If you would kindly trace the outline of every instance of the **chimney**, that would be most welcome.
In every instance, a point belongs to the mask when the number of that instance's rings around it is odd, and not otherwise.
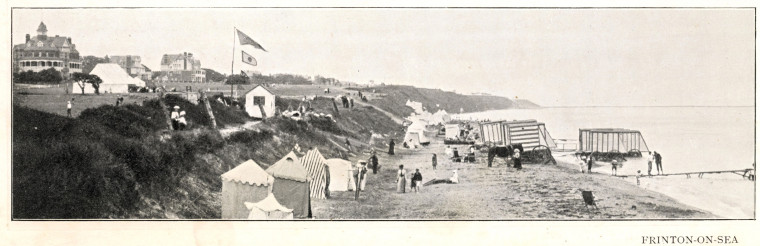
[[[26,42],[27,44],[30,40],[30,34],[26,34]]]
[[[70,37],[67,39],[69,44],[72,44],[72,39]]]

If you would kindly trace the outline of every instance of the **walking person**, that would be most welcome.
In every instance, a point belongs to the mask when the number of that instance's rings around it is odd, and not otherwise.
[[[617,160],[613,159],[611,162],[612,169],[611,172],[613,176],[616,176],[617,174],[618,163]]]
[[[650,176],[652,175],[651,170],[652,172],[652,166],[655,159],[654,154],[655,153],[650,153],[650,156],[648,158],[648,175]]]
[[[394,155],[394,151],[395,143],[393,139],[391,139],[388,145],[389,145],[389,147],[388,154],[390,155]]]
[[[405,193],[406,179],[405,180],[406,172],[403,165],[400,165],[397,174],[397,181],[396,179],[397,185],[397,193]]]
[[[432,164],[433,170],[436,170],[437,162],[437,156],[436,154],[432,154]]]
[[[415,193],[420,191],[420,187],[422,186],[422,176],[418,169],[416,169],[416,170],[412,177],[411,182],[411,187],[412,189]]]
[[[654,154],[655,162],[657,170],[658,175],[660,175],[664,174],[664,171],[662,169],[662,159],[661,154],[655,151]]]
[[[351,152],[352,151],[351,144],[347,136],[345,139],[345,141],[346,145],[349,152]]]
[[[72,104],[70,100],[67,103],[67,117],[72,117],[71,112],[72,108]]]
[[[361,190],[365,190],[366,180],[367,166],[367,162],[361,160],[357,168],[357,182],[357,189]]]
[[[520,150],[516,148],[514,149],[513,160],[513,165],[517,170],[521,170],[522,169],[521,160]]]

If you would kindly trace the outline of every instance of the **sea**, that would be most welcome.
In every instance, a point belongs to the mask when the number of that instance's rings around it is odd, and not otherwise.
[[[754,167],[755,159],[755,107],[544,107],[535,109],[518,109],[498,110],[452,115],[453,119],[474,120],[517,120],[534,119],[544,123],[552,138],[568,140],[571,144],[567,144],[565,148],[574,149],[573,142],[577,142],[580,128],[624,128],[640,131],[650,150],[661,153],[664,173],[674,173],[731,170],[740,170]],[[734,173],[725,174],[705,174],[701,179],[698,175],[684,176],[657,176],[642,178],[640,186],[669,196],[681,202],[710,212],[722,218],[737,219],[755,219],[756,184]],[[644,158],[629,158],[618,171],[618,175],[635,175],[638,170],[647,175],[646,152]],[[567,162],[578,162],[571,153],[556,152],[554,157]],[[603,165],[592,170],[596,172],[611,173],[611,167]],[[636,182],[634,178],[620,178],[626,182]],[[656,174],[654,166],[652,172]]]

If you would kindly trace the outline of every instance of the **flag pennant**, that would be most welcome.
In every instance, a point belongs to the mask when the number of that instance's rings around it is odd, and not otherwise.
[[[247,77],[248,77],[248,75],[245,71],[241,70],[240,72],[242,76]]]
[[[250,45],[254,47],[262,50],[266,52],[266,51],[262,46],[247,35],[242,32],[236,29],[239,39],[241,45]]]
[[[255,58],[252,56],[248,54],[244,51],[240,51],[242,52],[242,61],[247,64],[254,66],[257,66],[257,62]]]

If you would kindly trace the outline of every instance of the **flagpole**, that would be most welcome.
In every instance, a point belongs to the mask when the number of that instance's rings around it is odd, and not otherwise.
[[[236,30],[237,32],[236,27],[233,26],[233,42],[232,57],[231,68],[231,72],[230,76],[234,75],[234,68],[235,52],[235,48],[236,44],[235,40]],[[233,86],[231,82],[230,84],[231,88],[231,92],[230,97],[232,98],[234,92],[233,91]]]

